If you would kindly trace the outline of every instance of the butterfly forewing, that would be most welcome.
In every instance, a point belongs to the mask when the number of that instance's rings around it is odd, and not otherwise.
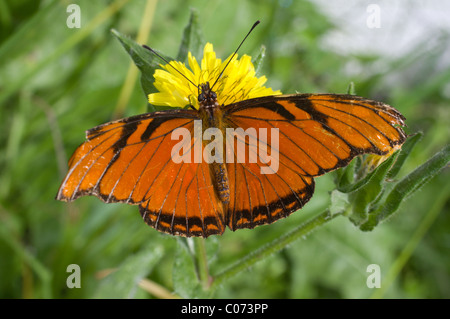
[[[258,98],[230,105],[226,115],[234,125],[241,125],[271,128],[277,128],[279,132],[280,161],[295,163],[306,176],[317,176],[334,169],[347,165],[350,160],[359,154],[372,153],[380,155],[386,154],[405,141],[406,137],[400,126],[404,125],[404,117],[392,107],[382,103],[351,95],[309,94],[300,94],[296,95],[284,95]]]

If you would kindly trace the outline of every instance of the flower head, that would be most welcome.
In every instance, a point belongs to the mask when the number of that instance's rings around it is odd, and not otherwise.
[[[198,87],[204,83],[209,82],[211,86],[214,85],[213,91],[217,93],[217,99],[219,104],[229,104],[252,98],[280,94],[280,91],[274,91],[270,88],[262,86],[267,80],[265,76],[259,78],[255,76],[255,69],[251,61],[251,57],[245,54],[239,59],[235,56],[230,55],[224,62],[217,58],[212,44],[207,43],[204,48],[202,61],[200,66],[190,52],[188,54],[188,62],[190,69],[183,63],[176,61],[172,61],[168,64],[162,66],[163,69],[157,69],[154,74],[155,81],[154,85],[159,92],[148,95],[148,100],[150,104],[177,107],[184,107],[187,105],[193,105],[198,110],[199,106],[197,98],[200,93]],[[219,79],[220,72],[221,73],[230,59],[232,59]]]
[[[392,156],[394,152],[400,149],[401,149],[401,145],[395,145],[387,154],[383,155],[371,154],[367,155],[367,156],[363,163],[363,168],[367,169],[369,171],[373,170],[379,166],[386,160],[391,156]]]

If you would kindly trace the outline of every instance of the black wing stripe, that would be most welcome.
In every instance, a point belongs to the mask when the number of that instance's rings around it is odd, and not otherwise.
[[[82,183],[89,172],[90,170],[95,164],[110,148],[108,148],[94,161],[93,162],[85,172],[83,176],[80,180],[71,197],[70,200],[74,200],[80,196],[84,195],[84,191],[79,192],[81,191],[79,189]],[[112,138],[114,134],[111,135],[96,145],[90,150],[76,163],[74,165],[67,174],[66,178],[63,184],[63,186],[72,174],[73,172],[83,160],[87,157],[97,148],[102,145],[107,141]],[[93,190],[96,191],[95,187]]]
[[[309,185],[305,180],[302,174],[299,174],[299,172],[294,171],[291,167],[287,165],[282,161],[280,159],[279,163],[281,164],[291,171],[295,174],[299,176],[305,184],[305,185]],[[282,179],[285,184],[289,187],[296,197],[299,202],[299,204],[301,204],[301,200],[287,182],[278,175],[277,172],[273,171],[275,173],[271,175],[275,175]],[[249,147],[249,150],[253,150],[251,151],[261,160],[262,160],[260,156],[257,152],[255,153],[252,148]],[[243,165],[241,164],[243,167],[245,169],[250,172],[254,175],[252,172]],[[255,163],[260,169],[261,167],[258,163]],[[265,173],[264,175],[266,179],[268,178]],[[243,142],[247,145],[250,145],[246,142]],[[286,158],[290,160],[289,156],[288,158],[287,156]],[[237,157],[238,156],[235,156],[235,160]],[[279,199],[281,200],[280,196]],[[275,188],[274,191],[276,191]]]
[[[111,131],[111,130],[120,129],[124,127],[138,123],[144,120],[155,119],[163,119],[166,121],[173,119],[177,119],[182,118],[187,119],[199,119],[197,113],[193,111],[189,110],[168,110],[151,113],[146,113],[110,122],[97,126],[87,131],[86,134],[88,136],[88,140],[91,140]],[[109,126],[116,123],[120,123],[120,125],[114,126],[108,130],[102,131],[103,127]]]
[[[276,149],[278,152],[290,161],[301,170],[304,174],[304,175],[308,175],[301,166],[300,166],[290,158],[291,157],[282,152],[278,149]],[[232,123],[236,126],[238,125],[233,121],[230,119],[228,119],[230,123]],[[247,142],[243,141],[239,137],[239,141],[248,145]],[[306,156],[311,157],[302,149],[300,149],[301,151],[305,153]],[[269,146],[274,149],[272,146],[266,143],[264,143],[268,146]],[[319,168],[320,166],[311,159]],[[249,134],[249,136],[255,137],[254,136]],[[262,142],[261,140],[260,142]]]
[[[343,113],[362,121],[363,122],[377,131],[391,144],[392,144],[392,141],[379,129],[364,119],[357,116],[353,114],[342,110],[336,109],[324,104],[318,103],[317,103],[324,107]],[[346,125],[353,128],[366,138],[366,139],[370,141],[364,134],[354,127],[346,122],[342,121],[339,121]],[[334,120],[339,120],[338,118],[331,116],[326,116],[328,117],[336,119]]]
[[[148,198],[146,198],[154,184],[154,183],[158,178],[162,172],[163,172],[165,168],[169,163],[173,162],[173,157],[171,156],[164,164],[164,166],[163,166],[155,177],[150,185],[147,190],[144,196],[145,199],[149,199],[151,198],[151,194]],[[193,146],[194,145],[191,145],[191,150]],[[147,164],[151,161],[149,160]],[[164,138],[165,139],[167,136],[164,137]],[[162,140],[161,143],[163,142]]]
[[[368,106],[364,104],[359,103],[355,103],[354,100],[338,100],[329,99],[331,100],[317,99],[310,99],[311,101],[324,102],[324,101],[332,103],[337,103],[349,105],[354,105],[362,107],[370,110],[374,112],[378,116],[389,124],[391,123],[377,113],[380,112],[395,118],[403,124],[405,119],[403,115],[395,109],[388,105],[381,102],[376,101],[363,98],[357,99],[357,100],[365,102],[373,106],[374,108]],[[394,114],[390,113],[393,112]]]

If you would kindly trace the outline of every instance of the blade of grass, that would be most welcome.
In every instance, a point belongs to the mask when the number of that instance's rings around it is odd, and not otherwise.
[[[113,119],[117,119],[123,117],[125,109],[129,101],[139,74],[139,70],[131,60],[128,71],[121,90],[113,115]],[[136,42],[143,44],[147,42],[150,33],[154,15],[157,3],[157,0],[147,0],[138,34],[136,38]]]
[[[40,280],[42,285],[42,296],[33,296],[36,297],[41,297],[47,299],[52,298],[51,285],[52,276],[51,272],[16,239],[14,235],[5,227],[3,223],[0,223],[0,239],[8,245],[19,258],[30,267]]]
[[[99,283],[97,291],[94,296],[96,298],[133,298],[136,293],[136,287],[151,271],[159,262],[164,253],[162,246],[156,245],[152,243],[135,254],[130,256],[122,262],[118,268]]]
[[[1,63],[5,63],[5,61],[8,61],[8,56],[18,48],[23,47],[23,42],[28,40],[30,34],[33,34],[33,30],[38,30],[45,16],[47,15],[57,8],[54,3],[58,2],[54,0],[46,2],[46,5],[41,7],[33,16],[8,38],[5,41],[0,47],[0,59]],[[1,13],[5,15],[5,12]]]
[[[46,116],[53,142],[53,144],[57,161],[59,175],[61,179],[65,176],[67,164],[67,160],[66,155],[64,149],[64,144],[62,136],[61,130],[58,123],[56,114],[50,105],[45,100],[38,96],[34,96],[33,100],[35,105],[42,109]]]
[[[164,287],[148,279],[143,278],[139,283],[139,287],[156,297],[162,299],[180,299],[181,297],[171,292]]]
[[[38,73],[46,66],[61,56],[88,36],[97,27],[120,10],[129,0],[116,0],[96,16],[85,26],[81,28],[54,50],[52,54],[48,55],[27,72],[24,72],[22,76],[15,82],[8,86],[5,86],[0,95],[0,105],[3,105],[8,98],[22,88],[24,84]]]

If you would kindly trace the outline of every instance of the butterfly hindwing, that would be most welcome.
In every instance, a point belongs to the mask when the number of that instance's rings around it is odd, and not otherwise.
[[[278,169],[271,174],[261,174],[261,168],[268,168],[267,164],[258,159],[256,163],[238,163],[235,157],[235,162],[227,164],[230,188],[230,200],[227,213],[228,219],[228,226],[233,230],[241,228],[253,228],[259,225],[272,223],[281,218],[286,217],[302,207],[311,197],[314,191],[314,182],[312,177],[303,176],[297,168],[280,159]]]

